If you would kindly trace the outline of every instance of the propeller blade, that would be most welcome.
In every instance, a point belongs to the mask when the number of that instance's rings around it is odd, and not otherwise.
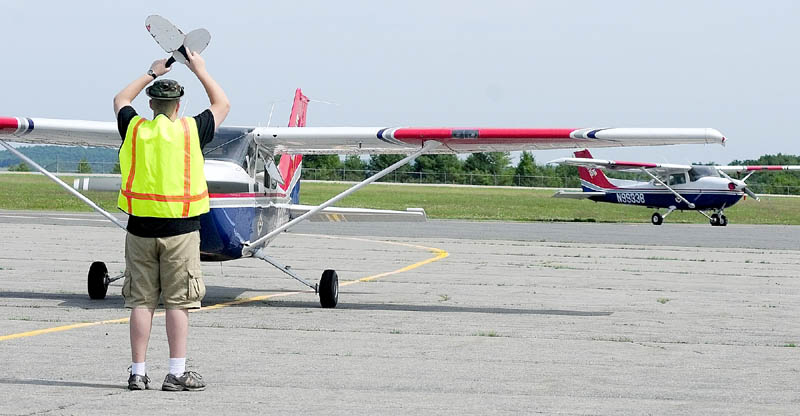
[[[747,187],[743,188],[743,191],[752,198],[756,200],[756,201],[760,201],[760,198],[753,192]]]

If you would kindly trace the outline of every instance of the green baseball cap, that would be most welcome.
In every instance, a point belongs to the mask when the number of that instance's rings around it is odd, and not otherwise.
[[[150,98],[160,100],[176,100],[181,98],[184,94],[184,89],[177,81],[168,79],[159,79],[146,89],[146,93]]]

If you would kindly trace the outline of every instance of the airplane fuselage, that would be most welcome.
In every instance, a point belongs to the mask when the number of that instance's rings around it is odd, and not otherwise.
[[[209,190],[210,202],[210,211],[201,216],[201,259],[205,261],[219,261],[232,260],[242,257],[242,248],[248,243],[256,240],[267,233],[290,220],[289,210],[279,205],[291,202],[290,195],[279,187],[271,188],[265,187],[236,163],[230,161],[206,160],[205,172]]]
[[[671,184],[670,187],[676,191],[687,200],[694,204],[693,208],[679,198],[672,192],[654,181],[644,182],[624,181],[624,185],[613,188],[602,188],[582,180],[582,187],[584,191],[590,192],[601,191],[606,193],[602,196],[593,196],[588,199],[598,202],[616,203],[668,209],[674,207],[678,210],[706,210],[727,208],[737,203],[744,195],[743,191],[735,189],[731,190],[729,185],[731,181],[718,177],[702,177],[694,181],[681,184]]]

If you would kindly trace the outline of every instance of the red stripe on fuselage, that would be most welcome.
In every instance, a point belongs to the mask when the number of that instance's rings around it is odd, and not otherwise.
[[[208,195],[211,199],[220,198],[245,198],[268,197],[284,197],[287,195],[284,193],[230,193],[213,193]]]

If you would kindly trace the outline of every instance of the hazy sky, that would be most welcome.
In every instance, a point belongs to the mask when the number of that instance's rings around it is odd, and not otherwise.
[[[597,149],[595,157],[681,163],[697,161],[727,162],[772,153],[800,154],[794,129],[800,91],[797,80],[800,9],[794,1],[737,2],[733,1],[404,1],[400,2],[354,1],[223,1],[161,2],[35,1],[0,2],[0,29],[4,43],[0,115],[113,121],[111,101],[116,92],[148,69],[152,61],[166,56],[143,28],[148,14],[161,14],[186,31],[205,26],[213,37],[204,55],[210,72],[225,89],[233,104],[226,125],[266,125],[271,103],[276,102],[272,125],[286,125],[294,88],[301,87],[310,98],[339,104],[311,103],[308,116],[309,125],[575,127],[716,127],[728,137],[729,146],[689,145],[653,148]],[[203,89],[186,67],[179,64],[168,76],[187,86],[188,112],[197,113],[208,105]],[[572,154],[567,150],[534,153],[539,162]],[[148,106],[141,96],[133,103],[142,113]]]

